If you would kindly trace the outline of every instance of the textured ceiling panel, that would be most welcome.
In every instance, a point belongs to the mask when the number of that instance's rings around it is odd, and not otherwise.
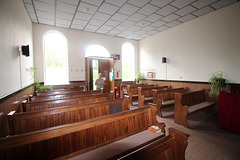
[[[33,23],[45,24],[55,26],[102,34],[131,39],[140,40],[147,37],[198,17],[237,2],[239,3],[239,0],[22,0],[29,15]]]

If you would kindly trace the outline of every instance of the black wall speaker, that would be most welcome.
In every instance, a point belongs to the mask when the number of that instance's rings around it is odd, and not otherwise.
[[[166,57],[162,57],[162,63],[166,63],[167,60]]]
[[[29,55],[29,45],[25,46],[23,46],[21,47],[22,53],[23,56],[24,54],[27,58]]]

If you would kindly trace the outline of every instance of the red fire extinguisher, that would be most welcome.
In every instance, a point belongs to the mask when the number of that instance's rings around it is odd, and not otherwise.
[[[115,91],[115,98],[119,98],[119,94],[118,87],[116,86],[114,87]]]

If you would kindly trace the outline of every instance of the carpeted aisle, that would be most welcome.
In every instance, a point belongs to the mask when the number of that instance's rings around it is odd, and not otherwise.
[[[174,111],[173,113],[174,108],[170,107],[163,110],[163,118],[157,117],[157,121],[166,123],[166,128],[172,127],[177,129],[190,135],[188,139],[188,144],[185,156],[186,160],[239,160],[240,156],[240,134],[235,133],[222,129],[217,126],[217,117],[209,113],[202,112],[198,112],[194,114],[188,116],[188,122],[190,127],[189,129],[182,126],[174,123]]]

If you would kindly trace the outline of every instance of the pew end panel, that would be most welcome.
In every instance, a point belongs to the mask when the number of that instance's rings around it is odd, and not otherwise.
[[[166,133],[165,132],[165,128],[164,130],[165,126],[165,124],[163,123],[159,123],[156,118],[157,106],[156,104],[152,103],[149,102],[148,105],[149,108],[150,106],[151,110],[152,113],[151,113],[153,116],[153,121],[154,119],[153,125],[155,125],[159,127],[160,129],[161,127],[162,132]]]
[[[14,121],[13,116],[16,112],[17,111],[12,111],[7,114],[7,115],[9,130],[9,135],[13,135],[14,125]]]
[[[180,131],[173,128],[169,128],[168,131],[169,129],[169,134],[173,136],[174,140],[174,145],[173,149],[174,147],[175,156],[176,160],[184,160],[185,158],[185,152],[188,144],[187,140],[189,136],[189,135],[185,133]]]

